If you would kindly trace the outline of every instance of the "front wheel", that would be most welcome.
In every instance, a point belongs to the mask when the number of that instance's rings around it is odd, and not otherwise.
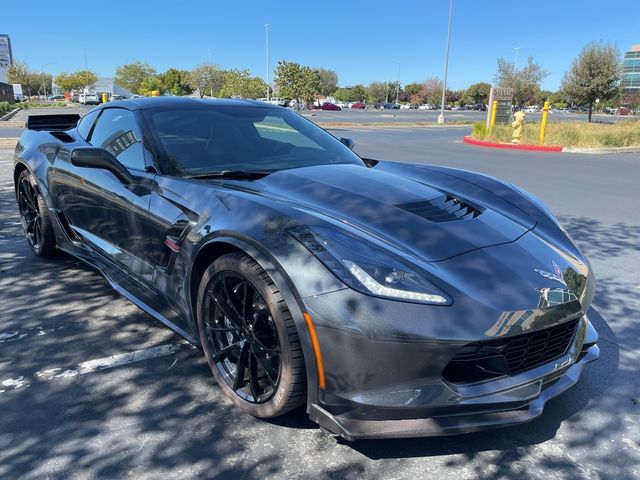
[[[306,374],[301,344],[290,312],[279,290],[267,273],[250,257],[242,253],[232,253],[220,257],[207,268],[200,284],[197,307],[197,321],[201,343],[209,366],[224,394],[236,405],[244,411],[256,417],[266,418],[278,416],[296,407],[304,402],[306,394]]]

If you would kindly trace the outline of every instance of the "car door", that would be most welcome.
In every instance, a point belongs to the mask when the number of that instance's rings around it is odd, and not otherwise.
[[[90,145],[108,150],[131,174],[134,181],[126,185],[109,171],[97,168],[77,167],[68,162],[59,165],[55,173],[59,201],[71,228],[83,241],[118,265],[151,283],[153,275],[153,254],[149,246],[149,228],[148,209],[154,182],[155,173],[146,171],[148,160],[141,129],[133,112],[122,108],[103,108],[87,140]]]

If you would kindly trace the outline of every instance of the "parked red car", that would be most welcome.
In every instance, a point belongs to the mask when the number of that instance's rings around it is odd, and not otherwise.
[[[355,102],[357,103],[353,103],[351,106],[352,109],[365,109],[366,107],[366,105],[364,103],[360,102]]]
[[[631,114],[631,110],[629,108],[625,107],[620,107],[617,112],[618,115],[629,115]]]
[[[339,111],[342,109],[339,106],[329,102],[326,102],[322,104],[321,109],[324,110]]]

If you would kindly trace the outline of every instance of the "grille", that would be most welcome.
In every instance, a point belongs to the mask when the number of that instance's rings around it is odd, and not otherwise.
[[[441,196],[429,201],[424,201],[401,204],[395,206],[430,221],[437,222],[444,222],[448,221],[474,218],[482,214],[481,210],[459,199],[447,194]]]
[[[528,333],[498,339],[476,342],[465,345],[452,359],[443,372],[444,378],[455,383],[470,383],[508,375],[513,375],[546,363],[562,355],[566,352],[575,333],[579,319],[575,319],[552,327]]]

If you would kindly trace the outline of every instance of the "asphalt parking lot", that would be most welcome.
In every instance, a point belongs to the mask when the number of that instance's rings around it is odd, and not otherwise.
[[[589,315],[600,336],[601,360],[587,367],[580,384],[548,404],[542,417],[526,425],[495,431],[445,438],[344,443],[325,435],[298,410],[272,421],[258,420],[236,411],[221,395],[200,353],[111,290],[102,276],[67,256],[42,261],[31,254],[19,228],[11,175],[12,151],[0,149],[0,478],[354,478],[590,478],[640,479],[640,228],[639,161],[638,154],[603,155],[551,154],[484,149],[461,144],[466,127],[333,129],[335,135],[353,138],[361,155],[398,161],[434,163],[484,172],[521,185],[547,202],[591,261],[599,280],[594,305]]]

